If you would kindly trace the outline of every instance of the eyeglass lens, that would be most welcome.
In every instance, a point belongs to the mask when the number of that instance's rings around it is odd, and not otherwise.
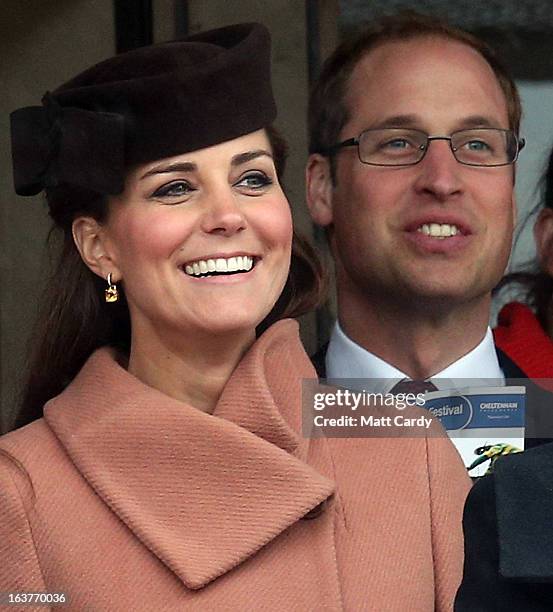
[[[422,159],[431,141],[442,137],[433,138],[418,130],[398,128],[368,129],[359,136],[359,157],[363,163],[391,166],[415,164]],[[478,128],[458,131],[443,139],[449,140],[452,151],[456,159],[461,163],[479,166],[494,166],[512,163],[516,159],[517,151],[517,142],[513,133],[507,130],[491,128]]]

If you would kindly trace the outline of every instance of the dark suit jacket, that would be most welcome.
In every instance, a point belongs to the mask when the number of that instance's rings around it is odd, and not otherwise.
[[[455,602],[455,612],[483,612],[505,610],[521,612],[553,611],[553,444],[549,443],[520,454],[503,457],[496,463],[493,474],[479,479],[470,492],[464,512],[465,554],[464,577]]]

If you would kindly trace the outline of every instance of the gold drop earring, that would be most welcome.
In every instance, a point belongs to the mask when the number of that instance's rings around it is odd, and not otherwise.
[[[116,284],[112,283],[111,276],[111,271],[107,276],[107,280],[108,286],[105,290],[105,299],[106,303],[112,303],[117,302],[118,298],[118,290]]]

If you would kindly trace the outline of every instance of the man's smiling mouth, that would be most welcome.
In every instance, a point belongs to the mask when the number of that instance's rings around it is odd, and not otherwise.
[[[253,256],[244,255],[242,256],[234,256],[227,258],[213,258],[197,260],[186,264],[181,267],[187,275],[195,277],[206,277],[222,275],[230,275],[248,272],[252,269],[256,262]]]
[[[460,229],[455,225],[450,224],[430,223],[427,224],[425,223],[418,228],[417,231],[431,237],[441,239],[452,237],[462,233]]]

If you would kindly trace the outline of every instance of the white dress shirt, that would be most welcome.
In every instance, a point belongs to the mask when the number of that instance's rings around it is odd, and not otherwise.
[[[358,345],[347,336],[336,321],[330,340],[326,356],[326,379],[364,379],[364,389],[367,389],[367,379],[371,379],[371,391],[385,393],[389,392],[396,383],[409,377],[405,373]],[[433,375],[430,379],[439,390],[448,390],[460,387],[460,379],[470,379],[470,386],[490,386],[490,379],[494,379],[491,385],[505,384],[505,375],[500,368],[490,327],[488,327],[485,336],[475,348],[437,374]]]

